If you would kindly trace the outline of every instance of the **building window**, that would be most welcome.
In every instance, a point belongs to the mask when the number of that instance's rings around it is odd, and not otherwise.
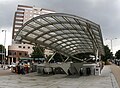
[[[22,47],[25,48],[25,46]]]
[[[21,46],[17,46],[20,48],[21,48]]]
[[[20,57],[22,54],[23,53],[19,53]]]
[[[14,55],[16,55],[16,52],[14,52]]]
[[[8,55],[12,55],[12,53],[8,51]]]
[[[25,56],[27,56],[27,53],[25,53]]]
[[[29,49],[30,49],[29,45],[28,48]]]

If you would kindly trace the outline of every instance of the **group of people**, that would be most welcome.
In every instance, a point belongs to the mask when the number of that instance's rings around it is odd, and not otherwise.
[[[22,74],[23,75],[27,73],[29,73],[30,69],[30,65],[27,61],[26,63],[20,62],[22,63],[17,63],[16,67],[14,68],[16,73],[18,74]]]

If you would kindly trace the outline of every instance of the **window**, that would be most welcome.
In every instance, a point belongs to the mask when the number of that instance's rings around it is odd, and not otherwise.
[[[17,46],[20,48],[21,48],[21,46]]]
[[[22,53],[19,53],[19,55],[22,55]]]
[[[25,53],[25,56],[27,56],[27,53]]]
[[[22,47],[25,48],[25,46]]]
[[[16,55],[16,52],[14,52],[14,55]]]
[[[9,51],[8,50],[8,55],[12,55],[13,54]]]
[[[29,49],[30,49],[29,45],[28,48]]]

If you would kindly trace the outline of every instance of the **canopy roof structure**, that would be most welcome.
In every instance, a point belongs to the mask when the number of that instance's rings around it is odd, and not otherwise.
[[[51,14],[46,14],[38,16],[32,19],[25,23],[17,34],[15,40],[20,41],[26,43],[35,45],[36,44],[41,45],[47,48],[60,53],[66,56],[72,56],[79,53],[91,53],[96,54],[96,53],[98,49],[99,55],[104,54],[103,43],[102,37],[101,30],[99,25],[93,22],[83,18],[73,15],[62,13],[49,13]]]

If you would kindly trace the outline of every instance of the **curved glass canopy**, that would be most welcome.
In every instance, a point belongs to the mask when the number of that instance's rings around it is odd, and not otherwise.
[[[68,56],[72,56],[79,53],[94,53],[94,55],[97,51],[97,50],[99,51],[99,55],[104,54],[103,46],[103,42],[102,37],[101,30],[99,25],[86,19],[73,15],[61,13],[49,13],[51,14],[46,14],[33,18],[24,24],[23,26],[18,33],[15,39],[15,40],[31,44],[35,45],[36,44],[41,45],[47,48],[65,55]]]

